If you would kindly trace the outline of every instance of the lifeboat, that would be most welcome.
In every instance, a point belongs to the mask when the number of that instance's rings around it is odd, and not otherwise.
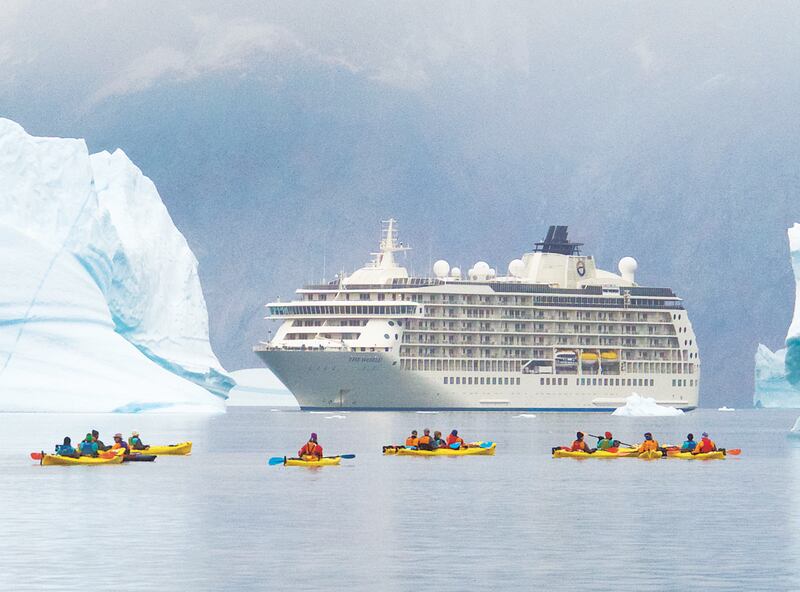
[[[600,354],[603,361],[617,361],[618,359],[618,355],[616,352],[612,351],[604,351]]]
[[[581,355],[581,361],[584,363],[588,363],[592,364],[597,362],[599,357],[597,353],[589,352],[583,352]]]

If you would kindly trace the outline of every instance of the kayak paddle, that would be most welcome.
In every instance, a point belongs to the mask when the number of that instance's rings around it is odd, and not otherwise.
[[[631,444],[630,444],[620,441],[615,438],[614,440],[627,447],[631,448],[635,447]],[[605,439],[604,437],[592,434],[586,434],[589,436],[595,438],[601,439]]]
[[[32,452],[31,451],[30,456],[32,460],[42,460],[43,456],[43,452]]]
[[[273,457],[268,460],[268,465],[272,466],[280,464],[284,464],[287,458],[288,457]],[[357,456],[354,454],[340,454],[342,455],[330,456],[325,456],[322,458],[336,458],[338,457],[344,459],[353,459]]]

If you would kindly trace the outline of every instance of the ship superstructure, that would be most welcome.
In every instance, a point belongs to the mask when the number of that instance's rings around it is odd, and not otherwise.
[[[350,275],[338,277],[330,283],[302,287],[293,301],[268,303],[268,319],[283,321],[274,338],[253,348],[260,358],[293,393],[302,408],[419,409],[608,410],[622,405],[632,392],[655,398],[658,403],[686,409],[697,407],[700,372],[699,349],[683,303],[670,288],[644,287],[635,283],[636,261],[628,256],[619,261],[619,275],[596,268],[594,257],[581,253],[581,244],[569,242],[567,226],[551,226],[545,239],[520,258],[510,262],[507,275],[500,277],[486,262],[478,262],[465,273],[441,260],[433,266],[433,277],[413,277],[395,260],[395,253],[408,248],[398,241],[395,220],[384,222],[381,244],[372,261]]]

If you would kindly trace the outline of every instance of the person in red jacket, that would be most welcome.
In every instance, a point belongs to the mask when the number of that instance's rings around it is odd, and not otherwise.
[[[448,437],[447,436],[446,442],[448,447],[453,448],[453,444],[459,444],[455,447],[456,449],[463,448],[468,448],[468,446],[461,437],[458,436],[458,431],[454,429]]]
[[[702,437],[700,441],[694,449],[693,454],[705,453],[712,452],[717,450],[715,443],[710,439],[708,433],[702,432]]]
[[[321,459],[323,455],[323,448],[317,443],[317,434],[313,432],[310,436],[309,441],[299,450],[298,455],[300,458],[307,459],[311,458],[317,460]]]

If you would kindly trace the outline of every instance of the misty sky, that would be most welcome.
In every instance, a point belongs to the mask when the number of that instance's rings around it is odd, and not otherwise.
[[[430,259],[444,258],[465,268],[482,258],[500,270],[543,237],[549,223],[569,224],[572,238],[584,242],[601,266],[614,270],[619,257],[632,254],[640,261],[639,283],[672,286],[686,301],[700,343],[703,367],[702,405],[748,405],[752,400],[753,356],[759,340],[774,349],[781,346],[790,320],[794,290],[784,229],[800,217],[800,4],[789,2],[580,2],[90,2],[15,2],[4,2],[0,25],[0,115],[16,120],[32,134],[85,137],[91,151],[121,147],[155,182],[176,223],[197,255],[211,319],[212,345],[227,369],[259,365],[249,349],[267,333],[262,304],[324,274],[361,265],[377,242],[380,218],[398,217],[403,238],[415,248],[407,261],[417,274],[428,273]]]

